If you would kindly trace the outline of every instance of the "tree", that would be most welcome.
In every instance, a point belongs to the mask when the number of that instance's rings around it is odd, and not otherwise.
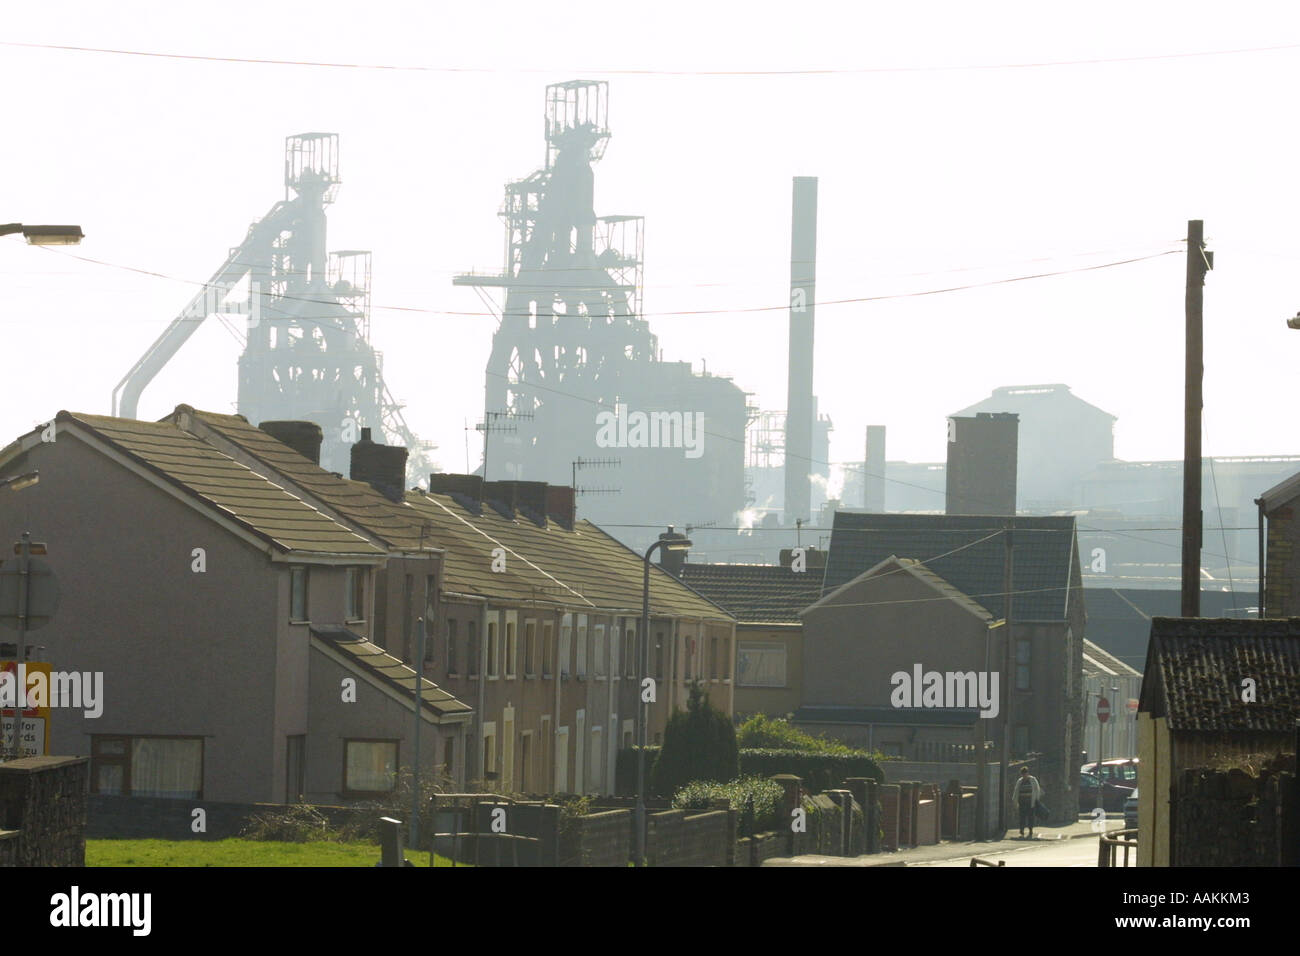
[[[739,776],[739,755],[733,723],[727,716],[709,703],[707,694],[698,683],[691,687],[686,711],[678,710],[671,716],[665,729],[661,751],[651,774],[652,791],[664,796],[672,796],[681,786],[693,781],[709,781],[728,782]]]

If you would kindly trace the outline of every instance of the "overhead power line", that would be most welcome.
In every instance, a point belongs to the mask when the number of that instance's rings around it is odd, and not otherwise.
[[[953,72],[1052,68],[1171,60],[1277,52],[1300,49],[1300,44],[1281,45],[1129,56],[971,64],[773,69],[720,69],[596,68],[566,67],[570,71],[596,76],[673,76],[728,77],[836,76],[882,74]],[[0,45],[14,48],[201,62],[436,74],[553,74],[561,67],[462,67],[223,56],[12,41],[0,41]]]

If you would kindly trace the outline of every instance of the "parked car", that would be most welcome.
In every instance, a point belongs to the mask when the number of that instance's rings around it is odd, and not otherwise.
[[[1131,794],[1124,802],[1124,825],[1125,829],[1134,829],[1138,827],[1138,801],[1139,793],[1136,787]]]
[[[1137,786],[1137,777],[1139,760],[1135,756],[1126,758],[1112,758],[1103,761],[1099,764],[1095,762],[1084,764],[1081,768],[1081,772],[1095,775],[1099,773],[1109,782],[1132,789]]]
[[[1102,807],[1108,812],[1119,812],[1123,809],[1125,802],[1133,792],[1136,786],[1128,786],[1112,782],[1094,773],[1080,772],[1079,812],[1084,813],[1094,809],[1098,804],[1098,791],[1101,787]]]

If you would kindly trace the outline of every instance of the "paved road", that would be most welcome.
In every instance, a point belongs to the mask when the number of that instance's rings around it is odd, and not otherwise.
[[[990,854],[976,854],[980,859],[994,862],[1005,861],[1005,867],[1097,867],[1098,846],[1096,839],[1080,838],[1035,844],[1022,849],[1016,849]],[[970,856],[927,863],[908,864],[910,866],[955,867],[970,867]]]

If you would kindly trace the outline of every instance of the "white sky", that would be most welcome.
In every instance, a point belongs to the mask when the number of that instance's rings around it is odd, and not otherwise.
[[[215,62],[0,46],[7,123],[0,221],[81,223],[88,238],[73,254],[202,283],[282,193],[283,137],[306,130],[339,132],[343,185],[330,214],[330,247],[374,250],[373,341],[385,354],[386,381],[445,470],[465,467],[465,425],[479,418],[493,320],[435,313],[483,310],[472,290],[451,287],[452,273],[502,267],[502,187],[541,165],[544,85],[576,77],[610,80],[612,140],[596,174],[597,213],[646,215],[645,310],[666,354],[732,377],[765,408],[785,407],[786,311],[688,316],[663,313],[785,305],[788,295],[791,175],[820,177],[818,301],[940,289],[1177,250],[1189,218],[1202,218],[1217,261],[1206,286],[1206,454],[1280,454],[1300,451],[1300,424],[1286,412],[1299,375],[1300,337],[1283,322],[1300,308],[1296,96],[1300,83],[1300,14],[1280,3],[906,4],[569,4],[255,3],[233,0],[204,8],[172,3],[50,3],[6,6],[3,40],[192,55],[420,66],[430,72]],[[861,459],[865,425],[887,424],[890,459],[943,460],[947,415],[1004,385],[1060,382],[1115,416],[1119,458],[1182,456],[1183,254],[1130,265],[938,295],[818,307],[815,390],[834,423],[832,460]],[[108,414],[112,388],[194,293],[194,285],[80,261],[9,238],[0,242],[0,329],[6,388],[0,407],[0,445],[63,409]],[[235,409],[237,341],[211,318],[145,391],[139,414],[157,419],[181,402],[221,412]],[[1255,52],[1038,67],[919,69],[1125,58],[1245,49]],[[841,70],[824,75],[702,76],[701,71]],[[686,71],[686,75],[610,75],[607,70]]]

